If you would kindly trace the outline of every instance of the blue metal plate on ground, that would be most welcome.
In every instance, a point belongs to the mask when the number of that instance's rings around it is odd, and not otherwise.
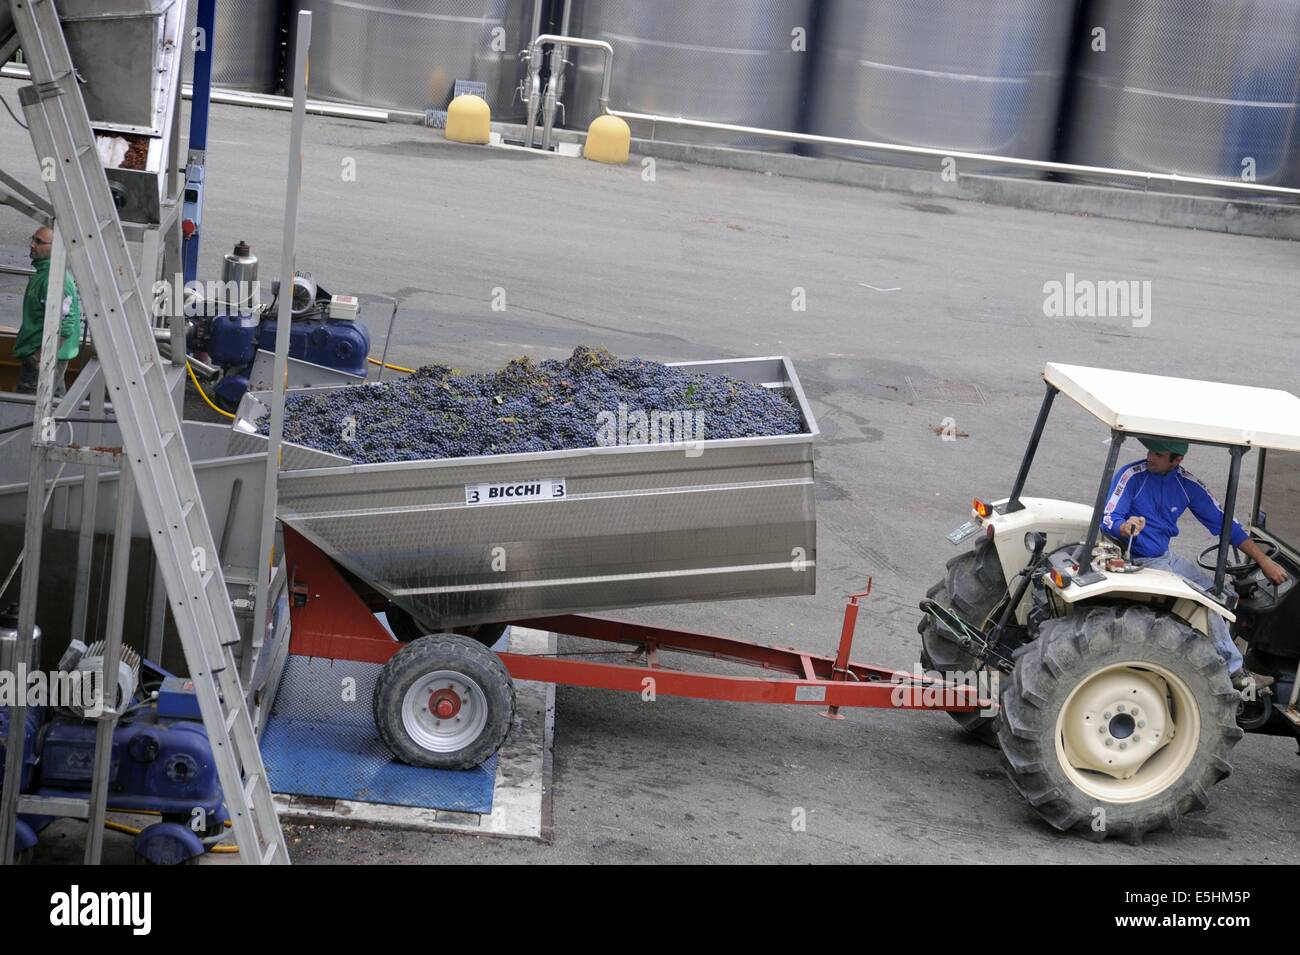
[[[448,771],[413,767],[397,761],[378,738],[372,718],[372,693],[382,665],[290,655],[287,660],[274,707],[260,745],[273,792],[279,793],[485,814],[492,810],[497,761],[496,755],[474,770]]]

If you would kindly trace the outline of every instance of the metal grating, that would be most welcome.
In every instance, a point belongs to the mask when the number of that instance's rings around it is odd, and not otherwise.
[[[486,814],[492,810],[497,762],[495,755],[476,769],[464,771],[434,770],[409,766],[394,759],[375,733],[371,711],[373,690],[382,665],[291,655],[287,660],[277,699],[260,744],[272,790],[277,793]],[[349,688],[349,702],[343,699],[344,680],[356,681]]]

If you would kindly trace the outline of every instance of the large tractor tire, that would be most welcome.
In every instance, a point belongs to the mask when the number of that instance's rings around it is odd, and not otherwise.
[[[1234,720],[1239,697],[1209,639],[1175,616],[1135,604],[1094,605],[1040,626],[1038,639],[1023,647],[1002,698],[997,735],[1009,777],[1026,800],[1057,830],[1077,831],[1098,842],[1112,835],[1137,844],[1148,831],[1175,828],[1184,814],[1208,805],[1208,789],[1230,774],[1229,751],[1243,734]]]
[[[1001,564],[992,540],[982,539],[972,551],[958,555],[947,562],[945,579],[927,591],[927,597],[956,612],[971,625],[982,627],[989,616],[1007,597],[1007,588]],[[927,614],[918,626],[922,646],[920,661],[926,669],[947,673],[976,671],[975,661],[971,654],[937,630],[933,619]],[[977,712],[965,713],[950,713],[964,731],[991,746],[997,745],[993,716],[984,716]],[[990,681],[987,685],[999,685]]]
[[[474,639],[454,634],[421,636],[398,651],[382,669],[374,690],[373,715],[379,736],[394,755],[410,765],[442,769],[469,769],[480,765],[499,749],[512,727],[516,705],[515,685],[498,656]]]

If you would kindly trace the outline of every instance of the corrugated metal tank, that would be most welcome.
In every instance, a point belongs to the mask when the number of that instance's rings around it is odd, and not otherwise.
[[[213,85],[248,92],[273,93],[279,88],[282,63],[281,15],[283,4],[277,0],[218,0],[213,38],[209,38],[213,55]],[[193,40],[197,16],[198,0],[189,0],[187,15],[186,43],[183,64],[185,82],[192,82],[194,57]]]
[[[1076,6],[1072,0],[827,0],[818,34],[821,41],[810,129],[815,134],[1051,160]],[[927,168],[937,167],[938,159],[822,146],[815,152]]]
[[[1083,42],[1088,42],[1095,28],[1105,29],[1105,52],[1086,49],[1078,59],[1077,90],[1065,159],[1070,162],[1195,175],[1241,178],[1246,159],[1253,160],[1256,182],[1300,187],[1300,2],[1283,0],[1094,0],[1086,11]]]
[[[797,129],[803,91],[802,74],[811,51],[795,51],[796,29],[811,43],[811,0],[736,0],[727,3],[696,0],[575,0],[570,34],[606,41],[614,47],[611,108],[786,130]],[[569,50],[568,59],[577,63],[569,69],[566,126],[584,130],[598,113],[602,58],[597,52]],[[754,146],[785,151],[789,146],[778,141],[659,125],[652,133],[657,140]],[[632,124],[635,136],[651,136],[650,127]]]
[[[295,0],[294,11],[309,10],[313,13],[309,94],[314,98],[417,112],[429,107],[445,109],[458,79],[485,82],[493,120],[516,121],[523,118],[523,107],[515,93],[524,69],[518,53],[528,46],[532,0],[368,0],[364,4],[345,0]]]

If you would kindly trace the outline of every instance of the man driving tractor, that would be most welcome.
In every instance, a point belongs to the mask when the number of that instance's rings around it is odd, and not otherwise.
[[[1188,441],[1141,439],[1148,450],[1146,459],[1121,467],[1114,477],[1101,521],[1102,530],[1114,537],[1131,539],[1131,555],[1138,566],[1167,570],[1206,589],[1213,587],[1213,578],[1193,562],[1169,551],[1170,541],[1179,534],[1178,520],[1187,508],[1216,538],[1221,532],[1224,510],[1205,485],[1180,465],[1189,448]],[[1258,690],[1273,684],[1274,677],[1246,672],[1242,655],[1231,638],[1227,621],[1217,614],[1209,614],[1212,644],[1228,667],[1234,689],[1242,690],[1252,683]],[[1287,572],[1267,556],[1237,521],[1232,522],[1231,545],[1255,561],[1268,581],[1278,586],[1288,578]]]

